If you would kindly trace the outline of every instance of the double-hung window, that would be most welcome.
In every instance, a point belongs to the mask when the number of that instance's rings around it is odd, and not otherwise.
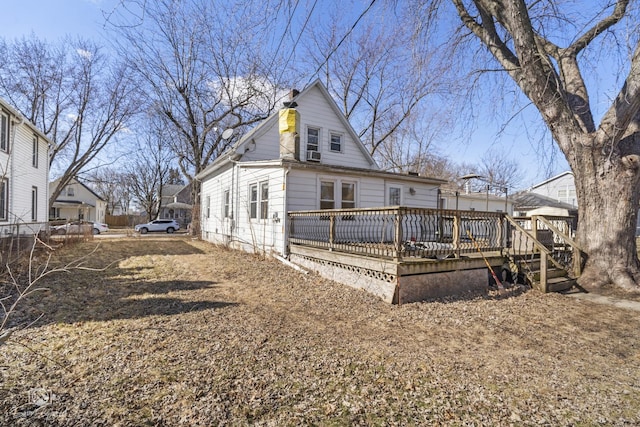
[[[400,206],[402,203],[402,188],[398,186],[392,186],[388,187],[388,205],[391,206]]]
[[[8,180],[3,178],[0,182],[0,221],[8,221],[8,204],[9,200],[8,195]]]
[[[4,112],[5,111],[0,111],[0,150],[5,152],[9,152],[9,115]]]
[[[337,180],[320,180],[320,209],[332,209],[337,208],[348,209],[356,207],[356,183],[354,182]]]
[[[206,197],[206,218],[210,218],[211,208],[211,197],[212,196],[208,195]]]
[[[72,197],[74,197],[75,192],[74,191],[74,187],[70,186],[69,185],[66,189],[66,192],[67,196]]]
[[[355,183],[351,182],[342,182],[341,185],[342,191],[341,204],[341,208],[346,209],[351,208],[355,208]]]
[[[39,145],[38,136],[34,134],[32,138],[32,165],[34,168],[38,168],[39,158],[39,148],[38,150]]]
[[[250,219],[268,219],[268,200],[269,192],[268,181],[264,181],[259,183],[250,184],[249,189],[249,213]]]
[[[31,218],[32,222],[37,222],[38,218],[38,191],[37,187],[33,186],[32,188],[31,197],[31,214],[32,212]]]
[[[320,202],[320,209],[335,209],[335,196],[334,192],[335,184],[333,181],[321,181]]]
[[[335,152],[341,152],[342,150],[342,135],[338,133],[332,132],[330,135],[330,151]]]
[[[225,218],[229,218],[230,216],[230,190],[225,190],[223,196],[223,217]]]
[[[268,182],[261,182],[260,185],[260,219],[268,219],[268,203],[269,191]]]
[[[249,213],[251,219],[257,219],[258,201],[258,184],[251,184],[249,187]]]
[[[319,150],[320,132],[320,128],[307,127],[307,151],[313,151],[318,152]]]

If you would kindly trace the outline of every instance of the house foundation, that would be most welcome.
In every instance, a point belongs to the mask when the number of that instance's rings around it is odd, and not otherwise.
[[[489,286],[489,274],[484,260],[480,257],[470,257],[440,260],[422,259],[403,261],[370,257],[296,245],[290,247],[290,261],[318,273],[323,277],[354,288],[362,289],[379,297],[386,302],[396,304],[422,301],[450,296],[462,295],[466,293],[487,291]],[[485,256],[495,271],[499,271],[504,261],[504,257],[498,253]]]

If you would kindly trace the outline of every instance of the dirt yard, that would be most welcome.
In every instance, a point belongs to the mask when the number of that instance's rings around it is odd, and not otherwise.
[[[562,295],[531,292],[504,298],[487,295],[454,300],[391,306],[365,293],[287,268],[278,262],[220,248],[174,235],[103,241],[87,266],[99,268],[115,262],[104,271],[76,270],[51,276],[42,285],[49,290],[33,294],[12,322],[19,329],[44,313],[34,326],[16,331],[8,345],[0,347],[0,425],[85,426],[197,426],[230,425],[284,426],[315,425],[331,426],[456,425],[640,425],[640,312],[580,301]],[[99,243],[95,241],[58,251],[56,263],[75,259]]]

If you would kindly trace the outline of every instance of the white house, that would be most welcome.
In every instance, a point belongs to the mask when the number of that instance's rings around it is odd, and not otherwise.
[[[250,251],[286,253],[287,223],[287,212],[339,208],[365,208],[402,205],[414,207],[437,208],[439,186],[446,181],[421,176],[390,173],[380,170],[339,108],[321,83],[317,80],[302,92],[292,91],[284,109],[272,115],[240,139],[232,148],[217,159],[196,177],[201,183],[201,215],[202,237],[208,241],[227,244]]]
[[[76,178],[72,178],[64,187],[50,209],[49,215],[50,219],[83,220],[104,223],[107,206],[107,202],[98,195],[90,188]],[[56,189],[60,182],[60,178],[50,183],[50,188],[51,194]]]
[[[535,193],[566,204],[576,208],[578,207],[577,201],[574,174],[570,171],[566,171],[562,173],[533,186],[529,190],[529,192]]]
[[[49,168],[48,155],[49,139],[4,100],[0,98],[0,226],[3,234],[13,233],[9,226],[13,227],[19,224],[38,224],[38,229],[47,221],[48,179]]]

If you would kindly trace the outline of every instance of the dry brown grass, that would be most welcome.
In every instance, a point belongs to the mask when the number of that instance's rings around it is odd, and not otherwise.
[[[14,333],[15,341],[0,350],[0,425],[9,425],[303,425],[640,425],[640,313],[576,300],[564,296],[531,292],[509,298],[496,299],[486,296],[458,300],[390,306],[365,293],[309,275],[303,275],[273,261],[179,237],[146,237],[102,242],[91,267],[104,267],[114,260],[121,260],[104,271],[75,271],[49,278],[49,291],[33,297],[14,321],[22,324],[42,312],[46,314],[34,328]],[[60,262],[72,259],[97,244],[91,241],[62,252]]]

